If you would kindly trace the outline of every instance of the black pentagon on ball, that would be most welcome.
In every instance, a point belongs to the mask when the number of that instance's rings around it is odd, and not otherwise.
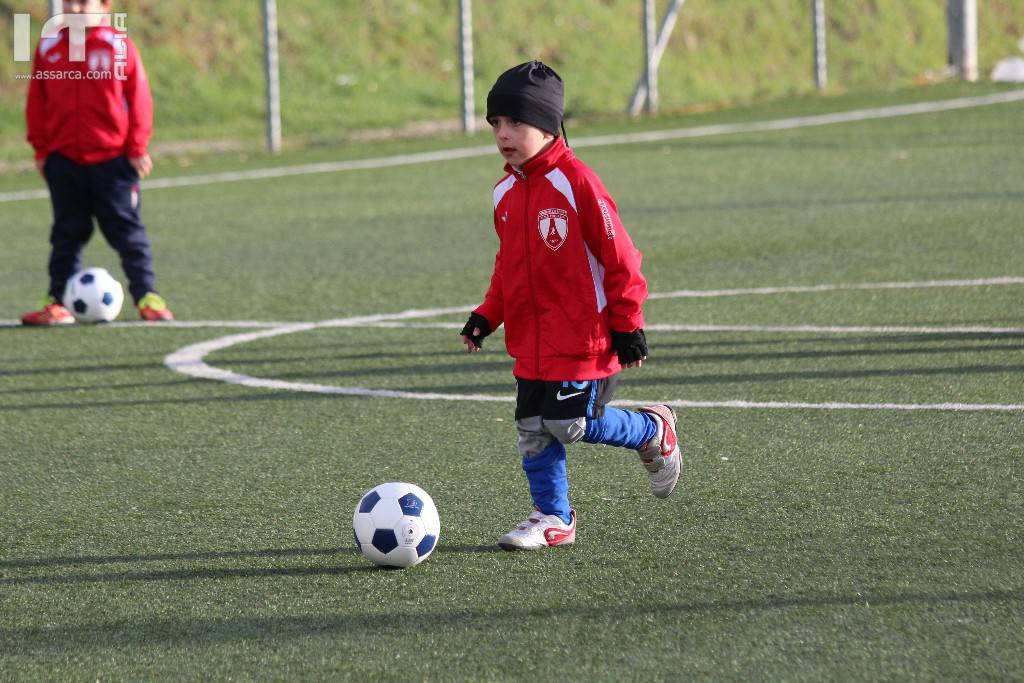
[[[114,295],[110,292],[104,292],[102,299],[102,303],[108,306],[114,303]]]
[[[79,282],[82,284],[90,284],[95,280],[95,276],[91,273],[86,273],[79,278]]]
[[[398,541],[396,535],[392,529],[376,529],[372,539],[372,545],[383,554],[387,554],[398,546]]]
[[[87,306],[86,302],[80,299],[76,299],[73,303],[73,307],[77,313],[82,314],[87,310]]]
[[[370,512],[381,498],[379,494],[375,491],[372,491],[362,499],[359,505],[359,513],[366,513]]]
[[[420,516],[424,506],[422,500],[413,493],[409,493],[397,500],[398,501],[404,515],[417,517]]]
[[[417,556],[421,557],[430,553],[433,549],[437,539],[436,536],[427,534],[416,547]]]

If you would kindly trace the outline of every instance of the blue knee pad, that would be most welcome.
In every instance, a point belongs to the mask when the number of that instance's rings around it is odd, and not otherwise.
[[[583,441],[589,443],[596,443],[629,448],[636,450],[640,448],[652,438],[657,431],[657,426],[653,418],[645,413],[624,410],[607,406],[601,418],[588,419]]]
[[[531,458],[523,458],[522,467],[527,477],[533,502],[542,513],[558,515],[567,525],[571,522],[566,465],[566,452],[563,444],[556,440],[539,453]]]

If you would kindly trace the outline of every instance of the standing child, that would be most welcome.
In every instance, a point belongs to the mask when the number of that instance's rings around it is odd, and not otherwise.
[[[114,31],[109,22],[112,0],[64,0],[63,13],[87,16],[84,61],[67,27],[55,38],[43,38],[36,51],[26,107],[27,137],[35,152],[36,165],[49,187],[54,218],[50,239],[49,287],[41,309],[27,313],[21,318],[24,325],[42,326],[74,323],[74,317],[61,303],[66,281],[81,268],[81,253],[92,234],[94,215],[107,242],[118,252],[140,317],[147,321],[173,320],[173,315],[156,291],[150,243],[140,216],[140,178],[147,177],[153,166],[146,149],[152,130],[152,98],[143,65],[136,48],[126,35]]]
[[[493,276],[483,303],[472,312],[461,336],[469,352],[480,350],[483,338],[504,323],[507,349],[515,361],[513,373],[517,381],[516,421],[519,451],[535,509],[529,517],[499,540],[501,548],[530,550],[568,544],[575,541],[576,512],[569,504],[565,445],[581,441],[637,449],[654,495],[662,499],[672,493],[679,478],[681,458],[676,435],[676,416],[671,406],[661,405],[628,411],[609,406],[621,367],[641,367],[647,356],[642,309],[648,290],[640,269],[641,257],[621,223],[614,203],[597,175],[574,156],[559,133],[563,116],[563,81],[552,69],[537,60],[511,68],[499,77],[487,97],[487,116],[508,174],[493,187],[494,225],[499,241]]]

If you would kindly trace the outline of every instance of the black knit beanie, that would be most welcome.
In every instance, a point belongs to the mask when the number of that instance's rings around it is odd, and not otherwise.
[[[563,120],[564,92],[562,79],[553,69],[539,61],[535,60],[511,68],[499,76],[487,97],[487,120],[494,116],[503,115],[526,123],[557,136]]]

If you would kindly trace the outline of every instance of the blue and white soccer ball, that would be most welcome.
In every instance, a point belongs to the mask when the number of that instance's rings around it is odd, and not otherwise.
[[[431,497],[421,488],[412,484],[400,482],[390,482],[379,485],[364,494],[356,508],[353,518],[353,528],[357,545],[364,556],[377,565],[402,568],[414,566],[427,558],[436,546],[440,532],[440,521],[436,507]]]
[[[121,310],[124,300],[124,292],[121,284],[104,268],[88,268],[77,273],[67,282],[63,299],[63,304],[73,315],[78,323],[87,323],[108,322],[114,320]]]

